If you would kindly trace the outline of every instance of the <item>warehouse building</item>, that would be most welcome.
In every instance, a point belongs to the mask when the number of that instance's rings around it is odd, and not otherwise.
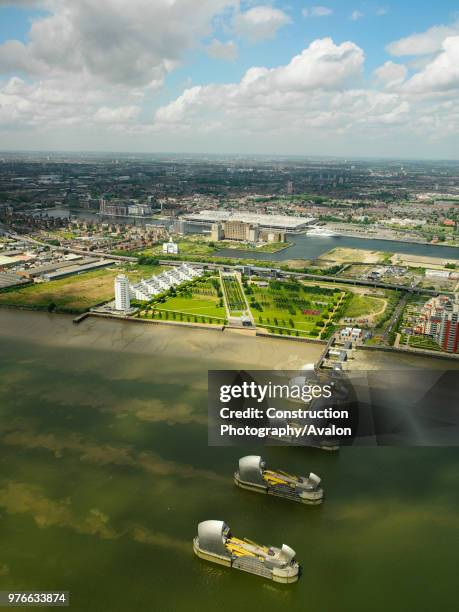
[[[188,221],[201,224],[210,225],[217,223],[233,222],[237,221],[254,226],[258,226],[261,229],[285,231],[286,232],[296,232],[316,223],[316,219],[312,217],[303,217],[283,215],[270,215],[246,212],[241,212],[222,210],[203,210],[196,214],[190,214],[183,217]]]

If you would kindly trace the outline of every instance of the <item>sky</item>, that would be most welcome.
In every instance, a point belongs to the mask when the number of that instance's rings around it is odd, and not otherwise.
[[[317,3],[297,0],[0,0],[0,150],[46,150],[219,153],[356,157],[459,159],[459,3],[455,0],[322,0]]]

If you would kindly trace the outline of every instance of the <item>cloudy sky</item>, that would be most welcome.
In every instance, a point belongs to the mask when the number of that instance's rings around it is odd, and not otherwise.
[[[315,155],[459,158],[459,4],[454,0],[324,0],[323,5],[293,0],[0,0],[0,150],[11,149],[294,154]]]

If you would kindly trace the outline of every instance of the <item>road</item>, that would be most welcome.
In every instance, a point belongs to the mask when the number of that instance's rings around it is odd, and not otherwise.
[[[222,264],[198,261],[187,261],[188,264],[199,266],[205,265],[211,269],[224,269],[231,270],[235,268],[247,267],[267,273],[274,272],[279,276],[285,278],[297,278],[318,281],[322,281],[355,286],[365,286],[375,288],[380,288],[434,296],[438,295],[439,291],[408,285],[400,285],[362,279],[344,278],[337,276],[318,275],[300,272],[286,271],[278,268],[274,268],[250,266],[242,266],[239,264]],[[161,265],[181,265],[184,261],[176,260],[171,260],[158,260]],[[441,294],[453,295],[453,292],[442,291]]]
[[[396,307],[382,336],[384,341],[387,342],[390,333],[393,331],[398,319],[402,313],[405,306],[408,298],[408,294],[402,295],[402,297]]]
[[[437,296],[440,291],[413,286],[399,285],[364,279],[344,278],[336,276],[322,275],[318,275],[300,272],[287,271],[276,268],[246,266],[253,269],[262,271],[266,273],[273,272],[280,277],[289,278],[295,278],[336,283],[354,286],[365,286],[375,288],[379,288],[427,295],[432,296]],[[134,257],[114,255],[101,251],[86,251],[72,248],[50,245],[25,236],[15,234],[4,230],[7,235],[17,240],[21,240],[36,244],[40,246],[46,246],[53,250],[82,255],[91,255],[108,258],[119,261],[134,262],[138,260]],[[211,269],[222,269],[224,270],[241,269],[241,264],[221,264],[209,262],[195,261],[186,261],[192,265],[201,266],[205,265]],[[163,265],[180,265],[185,262],[181,260],[164,259],[158,262]],[[442,291],[441,294],[453,295],[453,292]]]

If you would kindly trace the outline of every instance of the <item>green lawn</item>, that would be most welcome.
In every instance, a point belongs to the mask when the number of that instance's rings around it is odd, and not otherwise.
[[[220,284],[218,277],[204,277],[177,288],[175,294],[169,294],[162,298],[153,299],[151,303],[143,305],[139,315],[144,318],[151,318],[204,323],[212,323],[223,324],[226,318],[226,312],[223,302]]]
[[[50,309],[54,308],[76,312],[84,311],[97,304],[112,299],[114,295],[114,278],[120,271],[112,269],[104,269],[70,277],[59,280],[30,285],[21,289],[8,290],[0,292],[0,304],[5,304],[17,306],[26,306],[39,309]]]
[[[203,240],[198,240],[184,239],[176,241],[179,247],[179,255],[188,256],[197,256],[210,255],[216,252],[216,248],[207,241]],[[141,252],[145,255],[154,256],[163,256],[162,247],[162,243],[161,243],[147,249]]]
[[[344,314],[345,317],[357,318],[363,316],[370,316],[380,311],[384,305],[384,301],[383,299],[356,294],[352,294],[351,298]]]
[[[259,246],[255,246],[241,242],[233,241],[224,241],[214,242],[200,238],[185,238],[176,240],[179,247],[179,257],[188,258],[202,258],[208,257],[211,262],[213,257],[218,257],[218,251],[225,249],[236,249],[242,251],[247,251],[247,257],[250,257],[250,253],[257,252],[265,252],[272,253],[277,252],[289,247],[292,243],[283,242],[270,243]],[[162,251],[162,247],[163,241],[151,247],[142,250],[140,255],[151,257],[156,257],[160,258],[165,256]],[[128,253],[119,252],[115,250],[114,253],[127,255]],[[139,252],[129,253],[134,256],[140,254]]]
[[[136,281],[143,277],[148,277],[161,272],[168,268],[160,266],[135,266],[107,268],[69,277],[54,281],[39,283],[16,289],[7,289],[0,292],[0,304],[16,306],[25,306],[40,309],[50,309],[55,308],[62,311],[77,312],[83,312],[91,307],[114,298],[114,279],[116,275],[122,272],[126,273],[131,281]]]
[[[167,310],[189,314],[194,314],[213,317],[225,318],[225,308],[219,306],[219,300],[216,298],[205,298],[201,296],[196,296],[194,295],[190,297],[183,296],[171,297],[166,300],[166,302],[162,304],[158,304],[157,308],[163,310]]]

